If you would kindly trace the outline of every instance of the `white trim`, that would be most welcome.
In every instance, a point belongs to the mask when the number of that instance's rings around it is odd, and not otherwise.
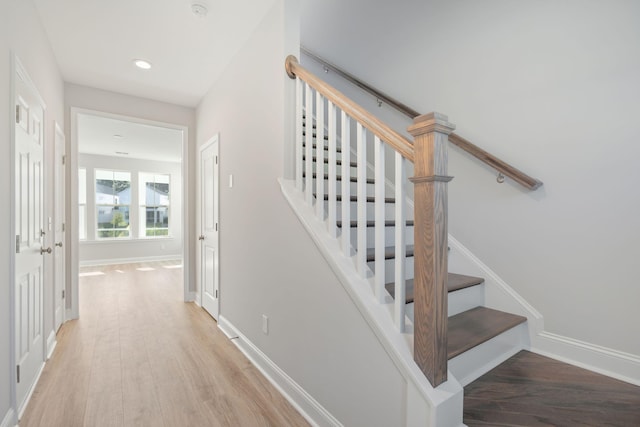
[[[448,234],[448,241],[451,251],[449,257],[449,265],[450,271],[452,270],[460,273],[483,277],[485,285],[485,306],[491,308],[521,315],[527,318],[530,338],[534,336],[543,330],[544,323],[542,315],[510,286],[490,268],[485,264],[461,243],[450,234]]]
[[[80,264],[78,250],[79,246],[78,213],[76,207],[78,203],[77,197],[78,189],[78,178],[75,172],[78,168],[78,122],[77,118],[79,114],[84,114],[97,116],[178,130],[183,132],[181,145],[182,149],[181,169],[182,183],[182,238],[183,284],[183,298],[185,302],[191,301],[190,276],[189,266],[190,262],[190,253],[189,249],[190,243],[189,200],[189,141],[188,126],[179,125],[171,123],[145,119],[136,117],[71,106],[70,113],[71,135],[69,149],[69,162],[67,186],[70,192],[70,207],[68,214],[68,236],[70,250],[69,259],[67,263],[67,271],[70,278],[70,284],[71,292],[67,294],[71,299],[71,315],[65,318],[70,319],[79,318],[79,287],[78,276]],[[114,263],[118,260],[110,260],[110,263]]]
[[[46,360],[50,359],[57,345],[56,334],[54,330],[52,330],[49,335],[47,339],[46,348]]]
[[[573,365],[599,373],[640,387],[640,357],[635,355],[600,346],[549,332],[544,331],[534,337],[531,351]]]
[[[9,408],[2,421],[0,424],[0,427],[11,427],[16,426],[15,412],[13,408]]]
[[[253,364],[271,383],[298,411],[311,425],[317,427],[326,426],[341,427],[342,425],[339,421],[271,360],[245,336],[226,319],[220,315],[220,321],[219,326],[227,336],[231,336],[233,342],[240,350]]]
[[[325,223],[316,217],[314,210],[305,203],[303,193],[295,188],[295,182],[289,180],[279,179],[282,192],[300,221],[307,231],[318,249],[336,275],[345,290],[400,373],[422,396],[431,407],[427,408],[431,425],[435,425],[435,420],[447,420],[441,426],[459,426],[462,422],[462,402],[463,388],[449,371],[448,380],[434,389],[414,361],[412,352],[408,342],[412,342],[413,326],[407,325],[406,334],[400,334],[395,327],[389,308],[392,304],[379,304],[370,292],[371,286],[368,280],[360,277],[354,269],[352,259],[344,256],[336,239],[331,238],[327,232]]]
[[[154,262],[163,261],[180,260],[180,254],[176,254],[172,255],[152,256],[146,257],[140,257],[118,258],[112,258],[100,260],[91,260],[81,261],[80,264],[81,267],[99,266],[107,265],[120,264],[130,264],[135,263]],[[184,267],[184,263],[183,261],[183,269]]]
[[[42,374],[45,366],[45,362],[43,361],[38,370],[38,372],[33,383],[31,385],[30,389],[26,395],[24,400],[18,411],[18,419],[22,418],[23,415],[34,392]]]

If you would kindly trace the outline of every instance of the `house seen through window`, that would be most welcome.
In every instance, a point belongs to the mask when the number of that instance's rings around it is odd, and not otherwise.
[[[128,172],[122,172],[106,170],[95,170],[95,202],[97,218],[97,223],[96,234],[97,238],[130,238],[130,225],[129,218],[131,199],[131,174]]]
[[[140,189],[139,193],[140,205],[140,224],[145,226],[140,228],[140,233],[141,237],[169,236],[169,211],[170,189],[170,176],[166,174],[156,174],[140,173]]]

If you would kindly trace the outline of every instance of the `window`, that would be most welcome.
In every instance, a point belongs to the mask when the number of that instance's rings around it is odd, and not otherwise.
[[[166,174],[158,174],[140,173],[140,189],[139,193],[140,205],[140,224],[146,224],[140,227],[140,233],[141,237],[148,237],[169,236],[169,215],[170,193],[170,176]]]
[[[129,217],[131,198],[131,178],[129,172],[121,172],[105,170],[95,170],[95,200],[97,219],[96,237],[100,239],[105,238],[126,238],[130,237],[130,229]]]
[[[85,168],[79,168],[78,173],[78,198],[79,220],[79,240],[86,240],[87,236],[87,206],[86,208],[87,200],[87,194],[86,190],[87,186],[87,176]]]

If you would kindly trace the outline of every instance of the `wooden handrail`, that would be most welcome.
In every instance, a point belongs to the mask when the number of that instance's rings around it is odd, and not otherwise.
[[[302,46],[300,48],[303,53],[321,64],[328,69],[333,71],[348,81],[387,104],[413,119],[421,114],[412,109],[399,101],[376,89],[349,73],[343,70],[331,63],[321,58]]]
[[[412,142],[395,131],[364,109],[350,100],[342,93],[330,85],[318,78],[299,64],[295,56],[291,55],[287,57],[285,65],[287,73],[291,79],[298,77],[337,106],[343,111],[356,120],[386,143],[392,147],[411,162],[414,162],[414,151]]]
[[[451,133],[449,136],[449,141],[460,148],[498,171],[499,173],[512,179],[530,190],[535,190],[544,184],[541,181],[530,176],[504,161],[480,148],[457,134]],[[414,119],[421,114],[395,99],[378,90],[365,82],[350,74],[301,46],[301,51],[324,66],[362,89],[373,96],[391,106],[411,119]]]

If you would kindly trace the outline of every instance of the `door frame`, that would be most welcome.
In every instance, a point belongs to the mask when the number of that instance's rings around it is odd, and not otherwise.
[[[68,146],[67,190],[68,190],[66,211],[67,223],[67,231],[68,249],[66,253],[67,283],[66,298],[67,312],[64,318],[68,320],[79,318],[79,246],[78,189],[78,115],[85,114],[142,124],[178,130],[182,132],[182,160],[181,165],[182,187],[181,201],[182,219],[183,296],[185,302],[194,301],[195,293],[189,289],[190,268],[190,261],[189,250],[191,239],[190,235],[189,204],[189,135],[187,126],[136,117],[71,106],[70,111],[70,139]]]
[[[53,157],[54,165],[53,169],[54,177],[54,184],[56,178],[58,165],[57,150],[57,139],[59,135],[62,139],[64,150],[63,158],[64,170],[63,178],[65,183],[64,188],[65,189],[62,200],[59,201],[60,193],[57,188],[54,188],[53,209],[53,228],[51,231],[53,236],[52,247],[54,251],[53,264],[53,278],[54,284],[53,288],[54,292],[52,304],[53,310],[52,317],[53,333],[57,334],[58,330],[56,326],[56,297],[55,292],[57,292],[56,283],[58,276],[58,265],[55,245],[56,243],[56,225],[60,220],[56,209],[57,203],[62,203],[64,213],[62,218],[64,238],[62,239],[63,246],[61,251],[64,255],[62,267],[65,273],[63,280],[63,289],[66,296],[62,300],[61,326],[66,321],[66,301],[68,277],[66,269],[67,266],[66,257],[68,242],[66,229],[67,227],[66,199],[68,190],[67,185],[67,175],[66,136],[62,127],[57,121],[54,121],[54,130]],[[53,353],[54,343],[49,353]]]
[[[20,74],[25,83],[37,98],[43,109],[43,164],[42,177],[46,176],[45,170],[46,164],[46,104],[35,84],[31,79],[26,69],[16,54],[12,50],[11,55],[10,96],[11,107],[10,112],[10,181],[10,199],[13,206],[16,197],[15,160],[16,151],[15,112],[16,98],[15,94],[17,86],[16,75]],[[10,324],[10,410],[14,411],[14,420],[16,425],[26,406],[19,409],[17,399],[17,375],[16,368],[17,364],[16,353],[16,309],[15,305],[16,299],[16,278],[15,274],[16,250],[16,243],[14,238],[10,237],[9,293],[10,299],[9,306]],[[44,321],[44,311],[45,303],[43,294],[42,311],[40,318],[42,335],[43,368],[47,355],[47,340],[45,336]],[[15,234],[16,220],[15,209],[11,208],[9,217],[11,236]],[[42,372],[41,368],[24,403],[28,403]],[[43,196],[43,221],[46,216],[46,197]],[[43,289],[45,286],[45,275],[43,275]],[[46,188],[43,184],[42,192],[46,192]]]
[[[196,168],[197,200],[196,205],[198,234],[203,235],[203,193],[204,189],[202,185],[202,167],[201,167],[203,152],[215,144],[218,144],[217,153],[218,158],[220,158],[220,137],[218,132],[199,147],[196,163]],[[220,217],[220,208],[219,204],[220,194],[220,161],[219,159],[215,185],[217,188],[217,193],[218,214],[216,218],[218,224],[218,243],[215,258],[215,262],[218,267],[215,273],[215,277],[218,287],[218,318],[220,317],[221,295],[222,291],[220,285],[220,258],[219,254],[220,248],[220,232],[221,234],[219,215]],[[203,252],[201,243],[198,242],[196,252],[196,270],[198,291],[197,292],[197,302],[202,308],[203,304],[203,297],[204,287],[203,285],[204,267],[202,263]]]

